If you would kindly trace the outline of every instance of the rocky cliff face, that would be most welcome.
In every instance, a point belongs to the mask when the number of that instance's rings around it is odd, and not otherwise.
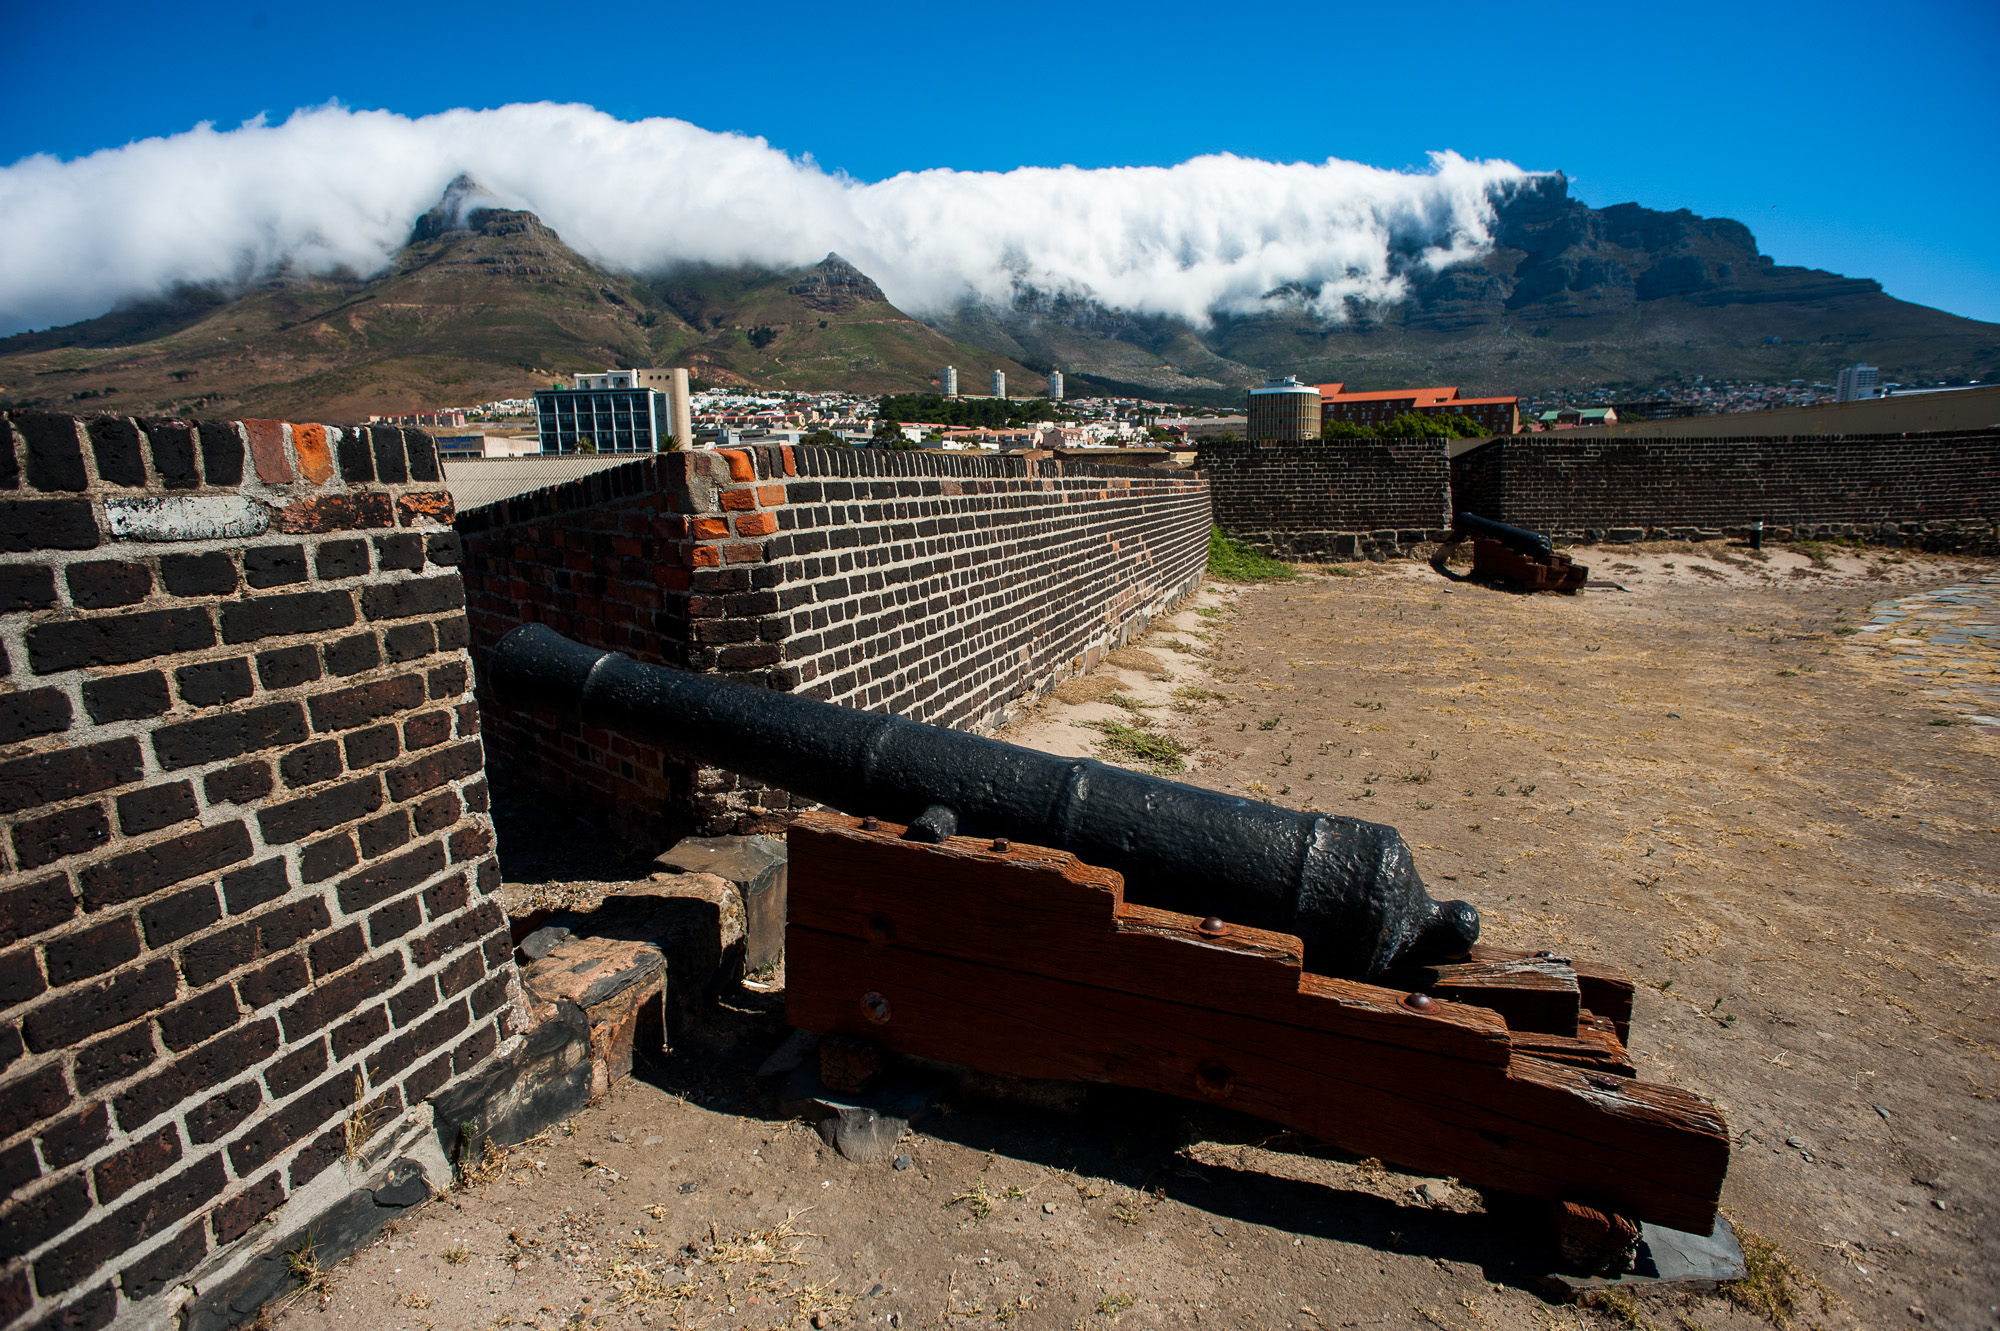
[[[1798,301],[1825,301],[1882,294],[1879,283],[1796,267],[1782,267],[1760,252],[1750,228],[1733,219],[1700,217],[1687,210],[1663,212],[1625,203],[1596,211],[1569,197],[1566,180],[1559,175],[1534,180],[1497,200],[1494,248],[1484,260],[1432,274],[1415,274],[1406,325],[1446,330],[1494,322],[1505,312],[1528,312],[1552,318],[1627,310],[1641,303],[1677,297],[1710,306]]]
[[[1007,309],[967,308],[937,322],[946,332],[1036,364],[1158,393],[1221,400],[1266,373],[1290,373],[1372,389],[1416,382],[1456,383],[1479,392],[1516,393],[1604,384],[1639,386],[1696,374],[1754,379],[1831,378],[1841,364],[1870,359],[1893,377],[1986,377],[2000,371],[2000,328],[1893,299],[1874,281],[1774,263],[1742,222],[1624,204],[1595,210],[1570,197],[1563,176],[1538,177],[1495,198],[1494,246],[1481,260],[1434,272],[1420,267],[1414,247],[1403,258],[1409,298],[1391,306],[1349,305],[1345,322],[1326,324],[1306,308],[1318,292],[1299,288],[1267,314],[1218,318],[1206,329],[1110,309],[1084,294],[1021,290]]]
[[[829,253],[825,260],[812,267],[787,287],[787,292],[813,310],[834,314],[846,314],[865,304],[888,304],[887,297],[875,282],[836,253]]]

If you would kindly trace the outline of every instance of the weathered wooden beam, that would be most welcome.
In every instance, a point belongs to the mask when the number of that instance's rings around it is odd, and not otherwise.
[[[1572,1037],[1577,1033],[1579,1012],[1582,1006],[1577,975],[1566,959],[1549,956],[1474,957],[1464,962],[1426,967],[1411,972],[1406,981],[1413,987],[1420,987],[1435,997],[1491,1009],[1501,1014],[1512,1032],[1530,1031]]]
[[[1698,1097],[1594,1067],[1570,1066],[1527,1053],[1495,1011],[1436,998],[1412,1007],[1410,993],[1303,973],[1296,938],[1124,904],[1122,880],[1055,850],[954,838],[935,846],[902,842],[897,825],[862,832],[854,819],[821,813],[794,824],[787,974],[788,1014],[796,1027],[875,1038],[888,1048],[1003,1074],[1117,1083],[1231,1105],[1364,1154],[1528,1195],[1585,1202],[1675,1228],[1707,1232],[1728,1161],[1728,1134],[1717,1110]],[[1604,1054],[1609,1037],[1594,1026],[1568,1039]]]

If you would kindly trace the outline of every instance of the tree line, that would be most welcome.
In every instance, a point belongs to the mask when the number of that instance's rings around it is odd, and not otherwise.
[[[908,393],[884,396],[879,403],[878,414],[886,422],[940,424],[955,428],[1004,428],[1036,422],[1063,419],[1056,405],[1044,399],[1015,399],[948,397],[925,393]]]
[[[1463,414],[1438,415],[1404,412],[1375,427],[1339,420],[1328,421],[1323,424],[1321,434],[1323,439],[1358,439],[1461,438],[1484,437],[1492,432]]]

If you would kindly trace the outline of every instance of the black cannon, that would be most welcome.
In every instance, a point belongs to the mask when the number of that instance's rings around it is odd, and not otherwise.
[[[1435,570],[1449,579],[1462,580],[1448,570],[1447,563],[1462,541],[1471,540],[1473,548],[1472,577],[1507,583],[1528,590],[1549,590],[1572,594],[1582,590],[1588,581],[1589,568],[1574,563],[1568,555],[1556,552],[1548,536],[1461,511],[1447,540],[1439,545],[1429,561]]]
[[[1460,511],[1454,525],[1454,537],[1491,540],[1532,559],[1549,560],[1554,554],[1552,543],[1545,535],[1482,517],[1467,511]]]
[[[1343,817],[1292,811],[1083,759],[1060,757],[952,730],[632,660],[571,641],[538,624],[508,632],[491,654],[487,682],[495,701],[506,707],[567,715],[697,761],[727,768],[842,811],[910,824],[909,838],[937,842],[952,834],[1015,839],[1058,848],[1125,875],[1127,899],[1140,904],[1297,935],[1308,971],[1373,982],[1395,969],[1463,957],[1479,935],[1479,916],[1468,902],[1437,903],[1427,893],[1404,840],[1393,828]]]

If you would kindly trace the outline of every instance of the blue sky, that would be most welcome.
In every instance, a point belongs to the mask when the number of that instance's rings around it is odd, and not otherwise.
[[[1879,279],[1894,296],[2000,322],[2000,5],[1988,0],[1901,4],[1205,6],[1176,3],[1073,7],[761,5],[339,5],[95,3],[0,5],[0,47],[11,55],[0,88],[0,163],[43,152],[67,158],[210,121],[221,127],[331,101],[409,114],[537,100],[582,101],[623,119],[663,115],[767,138],[774,146],[867,181],[926,167],[1002,170],[1021,165],[1165,165],[1214,150],[1284,161],[1345,158],[1390,168],[1421,166],[1434,148],[1568,172],[1576,195],[1595,206],[1626,201],[1741,219],[1778,260]]]

